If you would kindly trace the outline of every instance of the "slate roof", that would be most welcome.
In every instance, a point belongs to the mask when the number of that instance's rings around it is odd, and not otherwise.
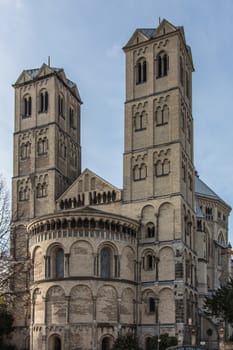
[[[26,73],[30,75],[33,80],[37,75],[39,72],[40,68],[34,68],[36,69],[31,69],[25,70]],[[71,88],[73,88],[76,84],[70,80],[68,78],[67,80],[68,86]],[[55,72],[58,72],[63,70],[62,68],[52,67],[49,68]]]
[[[195,176],[195,192],[196,194],[201,196],[204,197],[211,199],[220,201],[226,205],[228,206],[212,189],[208,186],[197,176]]]
[[[151,38],[153,34],[156,29],[157,28],[138,28],[137,31],[138,31],[145,35],[146,37]]]

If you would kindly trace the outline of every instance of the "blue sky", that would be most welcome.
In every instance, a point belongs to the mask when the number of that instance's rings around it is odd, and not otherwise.
[[[7,180],[9,187],[12,174],[12,164],[14,97],[12,85],[23,69],[37,68],[51,56],[51,66],[63,67],[68,77],[77,83],[84,104],[82,108],[82,169],[88,167],[118,187],[122,187],[122,163],[125,89],[124,81],[125,77],[124,54],[122,49],[136,28],[157,27],[160,18],[165,18],[176,26],[184,25],[187,43],[191,46],[195,70],[193,77],[193,103],[195,158],[195,164],[201,178],[221,197],[232,206],[233,202],[233,164],[232,160],[233,142],[232,132],[233,128],[232,104],[233,98],[233,32],[232,28],[233,0],[147,0],[143,1],[131,0],[0,0],[0,113],[1,123],[0,152],[1,166],[0,171]],[[230,222],[231,239],[233,243],[233,218]]]

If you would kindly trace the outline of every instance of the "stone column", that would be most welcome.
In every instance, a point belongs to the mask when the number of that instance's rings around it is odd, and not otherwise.
[[[96,303],[97,297],[95,296],[93,296],[93,321],[96,321]]]
[[[118,324],[122,321],[120,319],[121,309],[121,298],[117,298],[117,322]]]
[[[66,323],[69,324],[70,318],[70,296],[67,296],[66,299]]]
[[[48,323],[47,322],[47,314],[48,300],[47,298],[44,298],[44,324]]]
[[[51,274],[50,269],[50,256],[44,256],[45,264],[45,278],[50,278]]]

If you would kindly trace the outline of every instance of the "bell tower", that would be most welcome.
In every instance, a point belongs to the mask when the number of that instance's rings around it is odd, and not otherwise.
[[[183,27],[176,27],[164,19],[156,29],[137,29],[127,44],[124,48],[126,56],[126,91],[125,114],[124,179],[124,202],[130,202],[151,199],[161,197],[180,195],[192,206],[194,198],[193,181],[193,132],[192,109],[192,77],[193,67],[191,51],[186,42]]]
[[[15,302],[15,327],[28,327],[28,312],[22,313],[22,302],[28,299],[30,276],[30,260],[28,244],[27,224],[34,218],[39,216],[54,213],[56,200],[76,178],[81,172],[80,120],[80,112],[81,100],[76,85],[65,76],[64,69],[52,68],[44,64],[38,69],[24,70],[14,85],[15,91],[14,154],[14,164],[12,184],[12,215],[11,238],[11,255],[14,262],[14,274],[12,278],[11,289],[21,298]],[[27,311],[27,305],[23,308]]]
[[[81,100],[76,85],[67,78],[63,69],[52,68],[43,63],[40,69],[24,70],[14,85],[15,91],[15,117],[14,150],[13,205],[13,220],[26,219],[53,212],[56,198],[74,181],[81,171],[80,121],[80,112]]]

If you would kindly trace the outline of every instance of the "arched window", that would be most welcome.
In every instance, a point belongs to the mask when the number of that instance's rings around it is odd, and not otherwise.
[[[134,118],[134,123],[135,131],[139,131],[147,129],[146,128],[146,113],[144,111],[140,114],[141,113],[136,113],[136,114]]]
[[[170,171],[170,161],[167,159],[162,160],[164,161],[158,160],[157,163],[155,165],[155,174],[157,177],[169,175]]]
[[[111,346],[111,341],[110,337],[104,337],[102,341],[102,343],[101,350],[110,350]]]
[[[157,162],[155,166],[155,173],[157,177],[162,176],[163,174],[162,165],[162,161],[160,160],[158,161]]]
[[[37,198],[41,198],[42,196],[42,187],[40,183],[39,183],[36,188],[36,196]]]
[[[58,278],[63,278],[64,276],[64,252],[62,248],[58,248],[55,253],[55,277]]]
[[[47,185],[45,181],[43,184],[39,183],[38,184],[36,188],[36,197],[38,198],[42,198],[47,196]]]
[[[145,350],[152,350],[152,338],[151,337],[147,337],[145,341]]]
[[[69,109],[69,122],[70,128],[71,128],[75,129],[74,120],[74,110],[71,106]]]
[[[168,123],[169,113],[169,109],[167,105],[164,105],[162,113],[162,118],[163,116],[162,120],[162,124],[166,124]]]
[[[156,126],[160,126],[163,125],[168,124],[169,118],[169,109],[167,105],[164,105],[163,108],[159,107],[157,109],[155,113]]]
[[[48,96],[48,92],[44,90],[44,92],[43,90],[40,94],[40,111],[41,113],[49,111],[48,110],[48,103],[49,101]]]
[[[135,181],[140,180],[140,170],[138,165],[136,165],[133,170],[133,177]]]
[[[32,108],[32,100],[30,95],[26,95],[25,97],[24,95],[23,102],[23,106],[22,117],[25,118],[29,117],[31,116]]]
[[[27,143],[23,143],[20,147],[20,151],[21,159],[22,160],[28,159],[30,156],[31,149],[31,145],[28,141]]]
[[[59,116],[65,117],[64,116],[64,99],[62,95],[60,94],[58,97],[58,112]]]
[[[151,297],[149,299],[149,313],[155,313],[156,310],[155,299]]]
[[[57,335],[52,335],[49,339],[49,346],[48,348],[52,350],[60,350],[62,349],[61,342],[61,338]]]
[[[170,163],[168,159],[165,159],[163,163],[163,175],[168,175],[170,171]]]
[[[149,253],[146,257],[146,269],[148,270],[152,270],[153,268],[154,263],[153,265],[153,260],[154,260],[152,255],[150,254]]]
[[[142,164],[140,170],[140,179],[142,179],[142,180],[146,178],[147,174],[147,168],[145,164]]]
[[[23,187],[20,187],[19,192],[19,201],[24,201],[25,200],[24,197],[24,191]]]
[[[161,52],[157,57],[157,78],[161,78],[162,77],[167,76],[168,72],[169,64],[168,64],[169,62],[167,54],[165,52]]]
[[[150,238],[155,237],[155,227],[153,223],[148,223],[146,228],[147,232],[147,237]]]
[[[111,259],[112,253],[110,249],[111,248],[105,247],[101,250],[100,259],[101,257],[101,277],[106,278],[110,278],[111,276]]]
[[[46,197],[47,195],[47,184],[44,182],[42,185],[41,190],[42,188],[42,197]]]
[[[41,139],[41,137],[38,141],[37,145],[37,149],[38,155],[46,155],[47,153],[48,143],[48,139],[46,138]]]
[[[147,81],[147,63],[145,59],[141,59],[137,62],[136,67],[136,84],[140,84],[143,83]]]

